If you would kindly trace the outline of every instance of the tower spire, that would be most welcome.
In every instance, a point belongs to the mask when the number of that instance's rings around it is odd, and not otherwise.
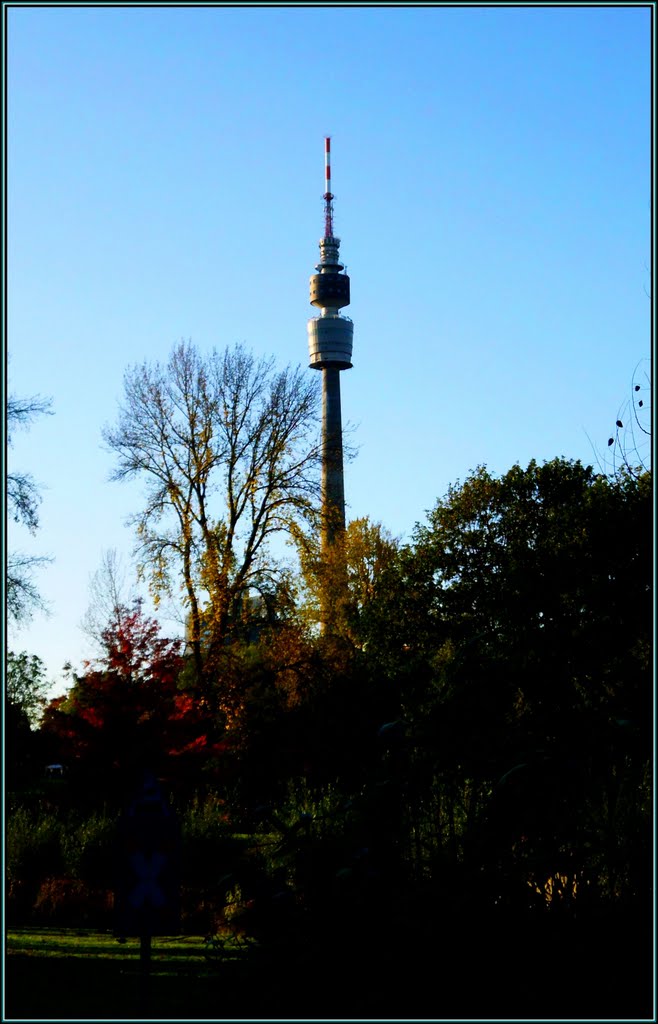
[[[325,237],[333,237],[333,208],[332,201],[334,197],[331,191],[331,174],[330,151],[330,145],[331,141],[330,137],[325,137],[325,192],[323,197],[325,201]]]

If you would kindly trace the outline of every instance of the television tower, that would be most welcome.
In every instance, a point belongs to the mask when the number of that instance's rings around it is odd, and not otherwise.
[[[352,367],[353,322],[339,311],[350,303],[350,281],[339,258],[340,239],[333,234],[333,195],[331,189],[330,138],[325,137],[324,237],[319,240],[320,261],[316,268],[317,273],[310,278],[310,303],[320,309],[320,315],[310,319],[307,323],[310,367],[322,371],[322,549],[324,554],[345,529],[345,511],[341,406],[339,372]]]

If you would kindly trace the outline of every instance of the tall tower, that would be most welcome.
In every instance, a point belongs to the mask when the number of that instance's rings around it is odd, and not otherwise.
[[[320,261],[316,268],[317,273],[310,278],[310,303],[320,309],[320,315],[310,319],[307,323],[310,367],[322,371],[322,549],[324,553],[345,529],[345,512],[341,404],[339,373],[352,367],[353,322],[339,311],[350,303],[350,281],[339,258],[340,239],[333,234],[333,195],[331,190],[330,138],[326,137],[325,145],[324,237],[319,240]]]

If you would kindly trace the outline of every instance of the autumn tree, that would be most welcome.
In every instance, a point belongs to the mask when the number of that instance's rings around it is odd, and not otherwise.
[[[138,540],[137,553],[155,599],[175,592],[179,580],[189,624],[189,639],[199,680],[222,648],[229,629],[250,591],[270,596],[282,583],[286,574],[271,552],[269,540],[298,520],[317,516],[319,499],[318,385],[314,377],[295,369],[276,370],[271,359],[257,359],[241,346],[203,356],[190,342],[176,345],[166,365],[145,363],[127,369],[117,425],[104,429],[105,442],[118,459],[113,479],[139,478],[146,484],[146,506],[132,517]]]
[[[295,530],[294,537],[300,557],[304,614],[310,623],[318,624],[328,618],[332,624],[332,631],[359,647],[364,641],[363,620],[369,606],[375,599],[386,571],[394,561],[398,550],[398,542],[382,524],[374,522],[367,516],[351,520],[343,533],[336,537],[332,545],[322,549],[321,541],[317,534]]]
[[[10,620],[16,623],[29,619],[35,610],[45,611],[46,607],[34,579],[35,570],[49,561],[48,557],[31,555],[14,550],[10,546],[6,566],[7,613]],[[24,471],[12,468],[7,473],[6,481],[8,518],[15,524],[22,525],[34,536],[39,525],[39,507],[41,500],[39,489],[32,475]],[[7,403],[6,418],[7,440],[8,448],[12,447],[16,430],[28,428],[37,416],[51,413],[51,400],[36,396],[25,398],[10,396]]]
[[[127,775],[138,768],[160,766],[176,739],[172,737],[185,709],[185,700],[178,694],[177,681],[183,664],[180,641],[163,638],[156,620],[144,615],[139,599],[130,607],[121,607],[118,619],[109,623],[102,635],[102,650],[98,658],[85,664],[84,671],[75,675],[73,685],[67,694],[51,701],[45,712],[42,727],[45,734],[59,740],[61,757],[67,764],[78,767],[80,779],[125,781]]]

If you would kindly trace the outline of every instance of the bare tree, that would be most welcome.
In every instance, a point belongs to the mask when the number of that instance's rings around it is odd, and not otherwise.
[[[650,470],[651,464],[652,385],[650,371],[646,366],[647,360],[642,360],[635,368],[631,384],[631,394],[618,411],[614,431],[608,439],[606,452],[602,455],[594,445],[599,467],[605,475],[615,477],[622,471],[636,477]]]
[[[117,425],[104,430],[105,444],[119,459],[112,479],[143,478],[146,483],[146,505],[130,521],[137,529],[137,553],[155,601],[172,591],[175,578],[179,579],[188,616],[189,636],[199,679],[204,666],[225,640],[231,621],[250,589],[268,593],[281,577],[283,569],[272,556],[268,543],[273,534],[288,530],[293,521],[317,517],[319,504],[318,381],[297,369],[275,370],[272,360],[257,359],[241,346],[203,357],[191,343],[179,343],[165,365],[147,363],[127,369]]]
[[[119,628],[128,610],[134,604],[136,597],[134,590],[126,583],[126,571],[115,548],[103,551],[100,565],[89,580],[89,605],[80,626],[83,632],[101,648],[103,644],[103,633],[109,628]]]
[[[35,610],[47,610],[33,577],[36,569],[50,561],[47,556],[33,556],[20,552],[8,550],[6,568],[7,610],[8,618],[16,623],[28,620]],[[24,526],[33,536],[39,525],[39,508],[41,496],[37,485],[30,473],[13,470],[7,472],[6,483],[8,516],[14,523]],[[38,415],[51,414],[52,400],[38,396],[23,398],[10,396],[7,403],[6,418],[7,444],[12,447],[16,429],[27,429]]]

